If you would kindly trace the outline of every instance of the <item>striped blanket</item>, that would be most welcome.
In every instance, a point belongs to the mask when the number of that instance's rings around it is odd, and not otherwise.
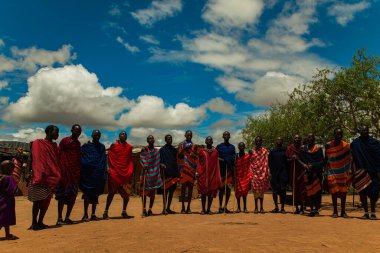
[[[308,171],[306,171],[304,176],[306,191],[306,195],[310,197],[320,193],[322,188],[321,186],[324,161],[324,158],[322,148],[318,147],[318,145],[314,145],[310,150],[307,145],[306,145],[301,148],[300,157],[303,163],[312,165],[312,168]]]
[[[181,143],[180,142],[179,147],[177,160],[178,162],[178,166],[181,174],[181,178],[180,183],[182,184],[187,183],[194,184],[195,179],[195,175],[197,167],[198,157],[198,145],[191,143],[193,142],[187,142],[185,141]]]
[[[140,176],[141,178],[140,182],[143,184],[144,173],[146,173],[145,178],[145,191],[155,190],[156,189],[160,188],[163,184],[163,182],[161,178],[160,169],[160,153],[158,149],[154,148],[153,150],[149,150],[149,148],[145,146],[140,154],[140,157],[143,168],[143,169]]]
[[[326,144],[325,155],[327,159],[327,178],[330,194],[341,192],[343,193],[347,192],[349,183],[349,175],[351,168],[352,157],[350,150],[350,145],[343,141],[337,145],[334,140]]]

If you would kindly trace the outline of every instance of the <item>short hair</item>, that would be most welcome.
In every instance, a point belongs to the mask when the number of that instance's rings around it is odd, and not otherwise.
[[[188,133],[191,133],[192,135],[192,131],[190,130],[186,130],[185,135]]]
[[[335,135],[338,131],[339,130],[341,130],[343,132],[342,128],[338,127],[336,127],[333,132],[334,132]]]
[[[165,141],[169,136],[172,137],[172,135],[170,134],[166,134],[168,135],[165,135],[164,139],[165,137]]]
[[[82,129],[80,125],[76,123],[77,124],[73,124],[71,130],[74,130],[75,127],[79,127],[77,128]]]
[[[210,136],[207,136],[206,139],[210,139],[212,140],[214,139]]]
[[[57,126],[53,125],[48,125],[45,129],[45,133],[48,134],[49,134],[55,129],[59,130],[59,128]]]
[[[101,131],[99,129],[95,129],[93,130],[91,135],[96,134],[94,133],[99,132],[100,135],[101,133]]]

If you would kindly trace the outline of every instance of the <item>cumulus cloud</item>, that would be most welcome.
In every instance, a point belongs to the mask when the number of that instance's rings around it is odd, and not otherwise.
[[[328,11],[328,15],[335,17],[337,23],[341,25],[342,26],[346,26],[348,22],[352,21],[357,13],[362,11],[370,7],[371,4],[367,1],[359,1],[361,2],[353,3],[349,3],[339,2],[331,6]]]
[[[192,107],[185,103],[178,103],[174,106],[166,105],[162,98],[145,95],[139,97],[135,100],[127,98],[121,95],[122,87],[109,87],[105,88],[100,84],[96,74],[90,72],[81,65],[68,65],[60,68],[43,68],[28,79],[28,90],[27,94],[5,108],[4,119],[10,122],[51,122],[68,126],[75,122],[84,125],[102,127],[113,129],[128,127],[169,128],[192,126],[199,124],[206,115],[206,110],[205,106]]]
[[[0,55],[0,74],[5,73],[3,72],[8,72],[12,71],[16,69],[18,65],[18,62],[3,55]]]
[[[5,46],[5,43],[3,39],[0,39],[0,48]]]
[[[245,28],[254,24],[258,21],[261,14],[263,10],[264,4],[263,0],[241,0],[237,1],[225,0],[209,0],[204,9],[203,15],[202,16],[204,20],[210,23],[215,26],[228,29],[237,28]]]
[[[82,124],[109,127],[115,127],[118,125],[114,116],[130,106],[128,99],[118,96],[122,93],[122,88],[116,87],[103,88],[99,82],[97,76],[93,73],[88,72],[82,65],[68,65],[60,68],[42,68],[33,76],[28,79],[28,91],[26,95],[15,102],[10,104],[5,112],[4,119],[13,122],[53,122],[58,124],[71,125],[74,121]]]
[[[145,9],[141,9],[131,13],[132,17],[134,18],[142,25],[150,27],[155,23],[159,21],[173,16],[182,10],[183,5],[181,0],[162,0],[160,1],[156,0],[151,3],[149,7]]]
[[[117,42],[118,42],[124,46],[124,48],[128,50],[129,52],[134,53],[140,52],[140,49],[138,47],[130,45],[129,43],[125,41],[119,36],[116,38]]]
[[[201,107],[194,108],[185,103],[178,103],[173,106],[166,106],[162,98],[154,96],[148,96],[144,95],[139,97],[130,110],[126,114],[121,115],[120,120],[121,124],[123,124],[131,126],[148,127],[154,126],[158,128],[173,128],[187,126],[193,126],[199,124],[206,114],[205,108]]]
[[[210,111],[225,114],[233,114],[235,111],[235,106],[231,104],[231,103],[227,101],[222,99],[221,97],[217,97],[212,99],[204,105],[210,110]]]
[[[149,44],[155,45],[159,45],[160,43],[154,36],[150,35],[143,35],[139,37],[139,39]]]
[[[229,119],[221,119],[217,121],[210,125],[210,128],[213,129],[222,128],[231,127],[235,125],[236,123],[233,121]]]
[[[9,101],[9,97],[0,96],[0,107],[4,107],[4,106],[8,105]]]

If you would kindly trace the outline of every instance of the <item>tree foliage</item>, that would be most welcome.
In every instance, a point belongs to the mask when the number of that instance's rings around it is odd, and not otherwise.
[[[333,128],[340,127],[345,130],[345,137],[347,140],[355,136],[358,126],[365,124],[369,126],[374,137],[380,137],[380,74],[379,70],[380,62],[380,58],[376,56],[368,56],[363,48],[355,54],[350,67],[342,67],[334,70],[328,69],[319,70],[309,83],[305,85],[301,85],[289,94],[288,102],[271,106],[266,113],[255,117],[251,117],[247,120],[245,129],[243,131],[243,136],[249,147],[252,146],[255,137],[259,135],[263,137],[265,146],[270,147],[275,143],[275,139],[280,136],[284,139],[285,143],[290,143],[294,135],[298,133],[303,137],[310,133],[314,133],[319,143],[325,143],[332,138]]]

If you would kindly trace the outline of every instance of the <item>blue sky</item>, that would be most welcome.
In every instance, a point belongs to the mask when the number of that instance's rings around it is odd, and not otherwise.
[[[241,139],[240,132],[247,117],[256,115],[273,103],[286,101],[285,94],[298,85],[307,84],[316,68],[343,66],[348,66],[356,49],[366,48],[369,54],[379,55],[380,33],[377,25],[380,6],[378,1],[350,1],[328,0],[319,1],[199,0],[79,1],[42,1],[0,0],[0,112],[2,116],[0,132],[0,139],[26,141],[43,136],[41,128],[50,123],[58,124],[62,130],[62,135],[66,135],[70,125],[76,122],[83,124],[85,130],[84,141],[94,127],[104,130],[104,141],[112,143],[120,129],[127,129],[132,143],[143,144],[146,136],[152,132],[161,143],[164,133],[173,133],[176,142],[181,141],[184,129],[193,129],[199,141],[208,134],[214,136],[215,142],[221,141],[222,130],[230,130],[236,143]]]

